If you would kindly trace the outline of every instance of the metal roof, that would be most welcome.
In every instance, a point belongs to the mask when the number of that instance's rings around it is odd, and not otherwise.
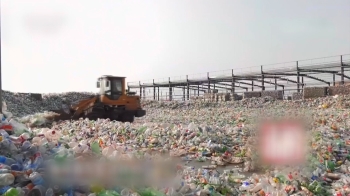
[[[123,76],[117,76],[107,75],[103,75],[99,78],[127,78]]]

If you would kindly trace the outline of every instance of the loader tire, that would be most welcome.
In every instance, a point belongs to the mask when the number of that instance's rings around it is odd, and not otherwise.
[[[130,122],[130,123],[134,122],[134,115],[130,114],[123,114],[122,117],[122,122]]]
[[[88,110],[84,117],[89,119],[90,120],[95,120],[95,122],[98,118],[103,119],[104,119],[106,114],[104,108],[102,104],[96,104],[96,105]]]

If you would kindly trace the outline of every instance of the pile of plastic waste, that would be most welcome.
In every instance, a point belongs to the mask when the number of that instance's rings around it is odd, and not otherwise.
[[[15,93],[7,91],[2,91],[3,100],[7,103],[8,110],[12,112],[14,116],[18,117],[22,117],[24,116],[47,111],[61,108],[63,102],[70,103],[83,99],[88,98],[93,95],[96,95],[96,93],[84,92],[71,92],[55,94],[54,93],[48,94],[42,94],[42,100],[35,99],[30,93]]]
[[[271,104],[275,102],[274,98],[270,97],[262,97],[258,98],[253,98],[240,100],[236,101],[218,102],[213,101],[211,102],[203,100],[199,100],[183,101],[159,101],[161,102],[154,100],[144,100],[143,102],[143,106],[145,107],[158,108],[169,108],[173,109],[188,108],[208,107],[219,106],[228,106],[237,107],[235,106],[242,107],[255,108],[260,107],[264,105]]]
[[[138,195],[253,195],[350,195],[350,154],[349,111],[350,96],[336,96],[311,100],[291,101],[276,101],[269,98],[247,99],[242,101],[217,103],[193,102],[157,102],[151,101],[143,102],[143,106],[147,111],[147,115],[131,124],[112,121],[105,119],[94,121],[83,119],[76,121],[67,121],[54,123],[48,127],[43,127],[48,120],[49,113],[37,114],[18,119],[5,109],[1,117],[0,130],[0,195],[89,195],[93,196]],[[309,151],[307,164],[296,167],[270,167],[259,162],[256,146],[255,124],[262,114],[267,117],[276,118],[282,116],[297,116],[309,118]]]

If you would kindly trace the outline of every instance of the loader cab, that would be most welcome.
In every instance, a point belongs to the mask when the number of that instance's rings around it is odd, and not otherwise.
[[[121,95],[125,95],[125,77],[107,76],[103,76],[97,79],[97,88],[101,89],[100,90],[100,95],[104,95],[108,97],[109,99],[114,100],[118,100]]]

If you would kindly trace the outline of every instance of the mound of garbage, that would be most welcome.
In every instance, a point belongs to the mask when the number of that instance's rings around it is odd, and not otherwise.
[[[32,97],[30,93],[15,93],[7,91],[3,91],[3,101],[5,101],[8,109],[14,116],[18,117],[22,117],[28,115],[61,108],[63,102],[70,103],[91,97],[97,93],[85,92],[73,92],[61,93],[43,94],[42,99],[43,100],[39,100],[33,97]]]
[[[247,107],[251,108],[255,107],[262,107],[262,106],[267,104],[271,104],[275,102],[275,99],[271,97],[261,97],[257,98],[252,98],[235,101],[217,102],[212,102],[200,100],[180,101],[161,101],[161,102],[154,100],[146,100],[142,101],[143,106],[147,107],[156,108],[170,108],[175,109],[180,108],[178,109],[185,108],[192,108],[213,107],[221,107],[225,106],[236,107]]]
[[[280,101],[268,97],[216,103],[199,101],[179,102],[142,101],[143,107],[148,111],[146,116],[136,119],[134,123],[124,123],[102,119],[95,121],[84,119],[76,121],[66,121],[54,123],[48,127],[42,127],[50,117],[50,113],[40,113],[15,120],[6,110],[0,126],[0,167],[0,195],[92,195],[105,196],[128,195],[132,196],[155,195],[272,195],[350,195],[350,136],[349,127],[350,119],[350,96],[335,96],[315,99],[292,101]],[[257,146],[256,124],[261,116],[272,118],[285,117],[295,117],[308,118],[309,127],[307,131],[309,136],[308,147],[309,151],[306,164],[297,166],[271,167],[260,162]],[[18,106],[16,114],[24,114]],[[42,108],[34,111],[45,111],[43,106]],[[40,122],[40,128],[34,122]]]

